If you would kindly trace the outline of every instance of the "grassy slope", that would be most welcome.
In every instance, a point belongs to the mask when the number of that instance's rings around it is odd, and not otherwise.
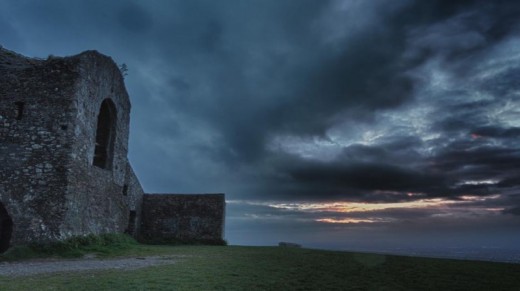
[[[163,246],[137,246],[118,255],[186,255],[176,264],[129,271],[102,271],[34,276],[19,278],[10,278],[0,277],[0,290],[494,290],[520,290],[520,264],[510,264],[389,256],[312,250],[269,247]]]

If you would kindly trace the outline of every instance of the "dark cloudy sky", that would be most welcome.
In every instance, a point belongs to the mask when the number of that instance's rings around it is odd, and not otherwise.
[[[128,66],[126,83],[132,102],[130,159],[147,192],[226,192],[228,203],[226,237],[231,244],[272,244],[282,240],[300,242],[307,246],[345,248],[374,248],[414,246],[520,248],[520,229],[520,1],[307,0],[142,1],[0,0],[0,45],[32,57],[72,55],[88,49],[95,49]]]

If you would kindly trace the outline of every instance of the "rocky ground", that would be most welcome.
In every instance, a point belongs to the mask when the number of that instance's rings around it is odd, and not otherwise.
[[[69,260],[35,260],[19,262],[0,262],[0,276],[7,276],[11,277],[32,275],[48,273],[71,272],[110,269],[122,269],[129,270],[152,266],[170,264],[176,263],[180,257],[172,256],[151,256],[147,257],[141,257],[110,259],[104,259],[88,258]]]

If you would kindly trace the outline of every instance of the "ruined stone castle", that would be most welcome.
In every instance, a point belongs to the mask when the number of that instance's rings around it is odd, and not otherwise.
[[[170,194],[145,194],[127,158],[129,133],[129,123],[131,106],[120,70],[111,58],[94,51],[87,51],[71,57],[50,57],[45,60],[26,57],[0,47],[0,253],[12,246],[29,243],[61,240],[78,235],[126,232],[143,241],[154,242],[185,241],[219,242],[223,235],[225,202],[223,194],[188,195]]]

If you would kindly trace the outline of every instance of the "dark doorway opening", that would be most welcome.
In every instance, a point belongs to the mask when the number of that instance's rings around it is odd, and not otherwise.
[[[15,114],[16,112],[16,120],[20,120],[22,119],[24,110],[25,104],[24,102],[19,101],[14,103],[16,107]]]
[[[0,201],[0,253],[2,253],[6,251],[10,246],[11,234],[12,236],[13,223],[11,217],[9,216],[7,211],[2,203]]]
[[[136,220],[136,211],[134,210],[130,210],[129,215],[129,219],[127,228],[125,232],[126,233],[133,236],[134,234],[135,236]]]
[[[95,143],[95,150],[94,154],[93,165],[105,169],[111,170],[112,168],[114,144],[116,128],[116,109],[114,103],[109,99],[105,99],[102,103],[100,109],[97,122],[96,138]]]

